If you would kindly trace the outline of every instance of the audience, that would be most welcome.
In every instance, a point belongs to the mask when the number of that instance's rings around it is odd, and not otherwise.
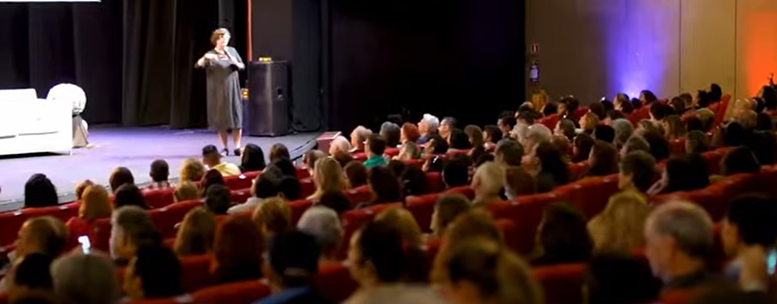
[[[368,129],[363,126],[357,126],[352,132],[350,136],[351,140],[351,145],[354,149],[349,152],[355,153],[362,152],[366,152],[365,143],[369,137],[373,135],[372,131]]]
[[[401,131],[400,127],[396,124],[391,122],[384,122],[381,126],[379,134],[385,139],[387,148],[394,148],[399,146],[400,142],[401,135]]]
[[[214,185],[225,185],[224,178],[220,172],[212,169],[205,174],[200,182],[200,186],[203,198],[208,188]]]
[[[139,188],[133,184],[128,183],[119,187],[114,193],[115,198],[114,199],[115,208],[117,209],[126,206],[136,206],[145,209],[150,209],[146,202],[143,194]]]
[[[339,215],[346,211],[351,210],[352,204],[351,200],[341,191],[330,191],[322,194],[318,201],[318,205],[329,208],[333,210]]]
[[[188,158],[182,163],[179,175],[179,184],[185,182],[199,182],[204,177],[205,173],[205,167],[200,161],[195,158]],[[112,184],[112,189],[115,189]]]
[[[777,239],[777,229],[773,223],[774,218],[777,217],[777,202],[772,198],[760,195],[742,195],[732,201],[723,223],[721,235],[723,249],[728,256],[733,257],[725,271],[726,276],[734,283],[744,290],[750,291],[773,292],[774,287],[770,275],[774,267],[772,262],[775,251],[775,239]]]
[[[50,271],[51,266],[54,259],[52,257],[38,253],[34,253],[26,256],[14,267],[14,271],[8,274],[8,280],[12,281],[8,290],[8,303],[17,303],[22,299],[28,296],[33,295],[47,299],[56,301],[54,293],[53,281]]]
[[[761,166],[753,153],[749,148],[742,146],[736,147],[728,151],[721,161],[720,171],[723,176],[728,176],[736,174],[749,173],[755,173],[760,172]]]
[[[223,156],[214,145],[206,145],[202,150],[203,163],[211,170],[215,170],[219,172],[223,176],[228,176],[239,175],[242,173],[239,167],[231,163],[222,162]]]
[[[226,283],[262,278],[261,269],[262,253],[264,245],[262,236],[256,228],[255,224],[249,218],[240,216],[229,217],[223,224],[217,226],[215,237],[214,248],[213,273],[216,283]]]
[[[502,191],[505,179],[505,172],[504,168],[493,162],[489,162],[482,165],[476,169],[471,185],[471,187],[474,191],[475,197],[471,204],[475,207],[482,207],[492,202],[500,201],[501,199],[500,194]]]
[[[455,158],[445,163],[442,172],[442,179],[447,188],[452,188],[457,187],[464,186],[469,184],[469,171],[468,167],[461,158]]]
[[[402,194],[401,186],[399,183],[399,179],[393,174],[391,170],[384,166],[382,167],[375,167],[369,172],[368,183],[373,194],[373,198],[368,202],[363,202],[357,205],[356,209],[374,205],[399,202],[402,200],[401,194]]]
[[[169,166],[167,162],[161,159],[157,159],[152,162],[149,175],[152,179],[152,183],[146,187],[151,190],[155,189],[160,189],[175,188],[175,184],[171,183],[168,179],[169,179]]]
[[[315,167],[312,176],[313,180],[316,186],[316,191],[306,199],[310,200],[317,200],[324,192],[331,191],[343,191],[347,189],[347,181],[342,169],[337,161],[332,158],[327,157],[316,160]]]
[[[42,174],[34,174],[29,178],[25,184],[24,193],[24,208],[34,208],[56,206],[59,204],[57,192],[56,188],[46,175]]]
[[[620,190],[631,190],[646,194],[652,185],[654,180],[658,173],[656,169],[655,159],[645,151],[635,151],[629,153],[621,160],[618,181],[618,186]]]
[[[450,225],[458,216],[467,212],[471,207],[471,203],[464,195],[458,194],[447,194],[440,197],[437,201],[435,205],[430,228],[434,236],[439,237],[443,236]]]
[[[621,253],[604,253],[593,256],[588,264],[588,271],[585,279],[584,287],[586,291],[584,303],[611,304],[636,303],[651,303],[658,297],[662,282],[653,277],[649,266],[641,259]]]
[[[177,256],[167,247],[150,245],[152,246],[143,246],[139,248],[135,256],[130,262],[125,271],[125,276],[123,282],[123,288],[124,292],[129,299],[136,301],[144,299],[163,298],[176,296],[182,294],[181,283],[181,266]]]
[[[201,198],[200,191],[195,184],[189,181],[186,181],[181,183],[177,184],[176,188],[173,194],[173,198],[175,202],[181,202],[195,200]]]
[[[561,204],[547,206],[543,214],[543,218],[538,229],[536,240],[538,253],[531,261],[532,265],[546,265],[564,263],[586,262],[591,257],[594,247],[594,243],[586,228],[586,219],[582,214],[570,206]]]
[[[334,138],[330,144],[330,147],[328,151],[329,155],[332,156],[340,154],[343,155],[347,155],[352,149],[351,144],[348,139],[343,136],[338,135],[338,136]]]
[[[419,144],[427,143],[433,135],[436,135],[439,127],[439,120],[437,117],[430,114],[424,114],[422,119],[418,124],[418,129],[420,136],[417,140]]]
[[[118,188],[125,184],[135,184],[134,177],[130,170],[125,167],[117,167],[112,173],[109,179],[109,184],[112,191],[116,192]]]
[[[265,201],[255,209],[252,218],[255,225],[261,233],[261,236],[266,240],[270,239],[274,234],[288,230],[293,227],[291,220],[291,209],[287,203],[278,198],[272,198]]]
[[[82,196],[81,203],[79,207],[78,216],[70,219],[66,224],[68,229],[71,234],[71,238],[90,234],[90,229],[91,225],[95,220],[103,218],[110,218],[113,211],[113,204],[106,189],[100,186],[91,186],[86,188]]]
[[[78,201],[82,200],[82,196],[84,191],[89,187],[94,185],[96,184],[92,181],[87,179],[81,182],[77,183],[75,190],[75,200]]]
[[[605,176],[617,173],[618,171],[618,152],[612,144],[601,140],[597,140],[590,153],[590,156],[588,162],[589,167],[587,171],[584,175],[586,177],[590,177]]]
[[[161,236],[156,229],[147,211],[137,206],[125,206],[117,209],[113,214],[111,222],[110,249],[111,256],[115,261],[117,265],[125,266],[135,257],[138,249],[144,246],[157,246],[161,245],[162,240]]]
[[[596,140],[601,141],[612,144],[614,144],[615,136],[615,131],[613,127],[606,125],[599,125],[594,128],[593,136]]]
[[[708,136],[704,133],[695,129],[694,131],[689,131],[686,137],[685,144],[685,153],[702,153],[708,151],[710,148],[710,141]]]
[[[365,145],[365,152],[368,157],[364,164],[367,169],[371,169],[379,166],[383,166],[389,163],[383,155],[387,145],[386,141],[381,136],[376,134],[371,134],[368,138]]]
[[[109,259],[96,253],[88,254],[72,254],[55,260],[51,267],[51,273],[55,292],[62,303],[97,304],[118,304],[121,298],[120,289],[116,274],[116,270]]]
[[[536,175],[537,185],[537,193],[543,193],[548,192],[554,189],[555,187],[564,185],[569,182],[569,170],[566,163],[564,162],[561,151],[549,142],[543,142],[538,145],[536,153],[540,166],[539,171]]]
[[[352,161],[344,167],[345,178],[347,179],[348,185],[351,188],[357,188],[363,186],[367,184],[368,171],[364,164],[356,161]]]
[[[314,206],[307,209],[300,218],[297,224],[297,229],[302,232],[314,237],[320,251],[320,259],[327,261],[338,261],[337,257],[343,237],[343,229],[337,212],[329,208],[322,206]]]
[[[393,229],[399,232],[403,243],[406,246],[412,246],[420,249],[423,246],[422,241],[422,232],[412,213],[405,208],[395,207],[391,207],[382,211],[375,217],[375,221],[378,222],[385,223]]]
[[[628,253],[632,250],[644,246],[644,242],[643,229],[645,221],[650,211],[646,198],[641,193],[630,191],[625,191],[612,196],[609,200],[604,210],[588,222],[587,227],[593,241],[595,250],[601,252],[611,252]]]
[[[640,135],[635,134],[630,137],[622,147],[619,152],[620,152],[620,158],[622,159],[629,153],[637,151],[643,151],[650,154],[650,144]]]
[[[588,134],[583,133],[578,135],[574,138],[573,147],[573,151],[572,162],[576,163],[585,161],[589,159],[591,150],[596,142],[594,138]]]
[[[254,144],[247,144],[243,149],[241,156],[241,163],[240,168],[241,172],[246,172],[261,171],[266,168],[266,163],[264,153],[262,149],[258,146]]]
[[[207,254],[212,253],[216,227],[216,216],[203,207],[198,207],[189,211],[184,217],[179,227],[173,248],[176,254],[181,257],[186,256]]]

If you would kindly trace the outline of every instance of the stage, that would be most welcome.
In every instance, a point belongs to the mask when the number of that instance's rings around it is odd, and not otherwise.
[[[92,145],[90,148],[74,149],[72,155],[52,154],[37,154],[0,157],[0,211],[7,211],[21,208],[23,204],[24,184],[31,175],[37,173],[46,174],[56,186],[60,197],[60,202],[74,201],[74,189],[77,182],[87,179],[107,186],[110,174],[115,167],[124,166],[131,170],[139,186],[151,182],[148,174],[151,162],[156,159],[164,159],[170,164],[171,179],[177,179],[180,165],[187,157],[201,157],[200,151],[203,146],[210,144],[219,145],[215,133],[207,130],[175,130],[164,127],[131,128],[111,127],[96,127],[90,129],[89,140]],[[321,133],[302,133],[279,137],[243,137],[243,145],[250,143],[260,146],[268,157],[269,148],[276,143],[282,143],[289,148],[292,158],[297,158],[315,146],[315,138]],[[229,156],[225,160],[239,165],[239,157]]]

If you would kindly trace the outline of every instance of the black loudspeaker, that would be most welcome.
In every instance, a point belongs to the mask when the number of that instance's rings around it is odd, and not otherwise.
[[[289,133],[289,105],[291,101],[291,94],[289,83],[289,65],[287,61],[264,61],[256,62],[252,61],[247,64],[247,77],[248,99],[243,108],[244,115],[243,120],[243,129],[245,134],[249,136],[281,136]]]

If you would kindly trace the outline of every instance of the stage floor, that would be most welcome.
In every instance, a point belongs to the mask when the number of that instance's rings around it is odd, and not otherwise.
[[[109,177],[113,169],[120,166],[128,167],[133,173],[136,183],[140,185],[151,182],[148,174],[151,162],[156,159],[164,159],[170,164],[171,178],[177,178],[180,166],[184,159],[191,157],[201,157],[201,148],[209,144],[218,145],[215,133],[207,130],[173,130],[165,127],[123,128],[118,127],[104,128],[97,127],[90,130],[89,140],[93,146],[89,148],[75,149],[71,155],[39,154],[0,157],[0,211],[20,209],[23,204],[24,184],[32,174],[39,173],[46,174],[56,186],[60,196],[60,202],[73,201],[75,184],[86,179],[108,186]],[[243,145],[252,143],[262,147],[267,158],[270,146],[276,143],[281,143],[287,146],[292,154],[292,158],[296,158],[313,148],[318,133],[303,133],[272,138],[266,137],[243,137]],[[239,157],[229,156],[227,161],[239,164]]]

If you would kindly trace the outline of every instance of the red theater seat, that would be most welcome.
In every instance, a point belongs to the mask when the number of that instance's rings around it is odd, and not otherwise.
[[[15,241],[19,230],[25,221],[31,218],[43,216],[51,216],[59,219],[65,222],[77,215],[80,204],[79,202],[72,203],[49,207],[29,208],[19,210],[12,212],[6,212],[0,213],[0,246],[5,246],[12,245]]]
[[[300,179],[300,187],[301,189],[300,194],[300,198],[305,198],[313,194],[316,190],[315,184],[311,178],[306,178],[304,179]]]
[[[470,199],[474,199],[475,193],[474,195],[474,190],[473,190],[467,185],[468,186],[463,186],[451,188],[444,192],[447,194],[448,193],[456,193],[461,194],[465,196]]]
[[[435,193],[443,191],[446,188],[444,183],[440,172],[431,172],[426,174],[427,186],[428,192],[431,193]]]
[[[577,182],[558,188],[553,191],[562,197],[564,197],[567,202],[576,207],[589,219],[593,217],[603,210],[607,203],[611,195],[617,193],[618,189],[618,178],[616,173],[605,177],[597,177],[585,178]]]
[[[319,264],[318,274],[315,279],[314,283],[317,289],[327,298],[336,303],[340,303],[349,297],[358,287],[358,283],[353,280],[349,271],[342,263],[328,262]]]
[[[192,201],[187,201],[174,204],[160,209],[156,209],[149,211],[149,215],[156,228],[163,238],[175,237],[176,233],[175,225],[182,221],[185,215],[191,210],[199,206],[203,206],[203,202],[199,200],[194,200]]]
[[[530,254],[534,249],[535,234],[543,216],[544,209],[550,204],[554,202],[560,198],[554,193],[543,194],[519,197],[517,201],[505,201],[488,204],[486,207],[493,215],[495,219],[507,219],[512,221],[516,226],[515,228],[514,239],[510,241],[514,249],[521,254]]]
[[[231,194],[232,202],[239,204],[245,203],[250,197],[251,195],[251,189],[249,188],[245,188],[247,189],[235,190],[231,191]]]
[[[410,196],[406,198],[406,204],[405,208],[411,212],[416,220],[422,231],[427,232],[431,232],[431,227],[432,216],[437,201],[442,194],[436,193],[434,194],[430,194],[418,196]]]
[[[231,176],[224,177],[225,184],[229,189],[234,190],[244,189],[252,187],[254,178],[258,175],[259,172],[256,172],[256,174],[243,174]],[[253,175],[253,179],[249,176]]]
[[[308,200],[298,200],[289,203],[289,206],[291,210],[292,223],[296,226],[297,223],[303,214],[308,208],[312,206],[312,202]]]
[[[388,158],[399,155],[400,151],[400,148],[388,148],[384,150],[384,155],[390,157]]]
[[[360,203],[365,202],[370,202],[373,198],[373,194],[369,185],[365,185],[356,188],[350,189],[345,190],[345,194],[349,199],[352,205],[352,207]]]
[[[391,203],[389,204],[383,204],[371,206],[355,210],[348,211],[342,214],[341,213],[341,218],[343,229],[343,241],[339,257],[344,258],[347,252],[349,243],[352,235],[365,224],[374,218],[375,215],[387,209],[397,207],[401,207],[402,203]]]
[[[161,208],[169,205],[174,202],[174,188],[164,188],[166,189],[148,190],[143,191],[143,195],[147,204],[152,208]]]
[[[212,255],[197,255],[195,256],[188,256],[180,259],[181,265],[181,273],[182,277],[181,286],[185,292],[192,292],[208,286],[213,281],[212,278],[210,269],[212,261]]]
[[[191,303],[200,304],[228,303],[233,304],[249,304],[270,295],[270,288],[264,283],[259,280],[246,281],[224,284],[214,286],[202,289],[192,294],[193,302]]]
[[[539,122],[551,130],[554,130],[556,125],[560,119],[560,115],[556,114],[552,114],[552,115],[546,117],[540,118]]]
[[[542,287],[544,291],[546,303],[565,304],[577,304],[583,302],[582,293],[582,287],[587,270],[587,266],[582,263],[575,263],[571,264],[563,264],[539,267],[532,268],[532,275]]]

